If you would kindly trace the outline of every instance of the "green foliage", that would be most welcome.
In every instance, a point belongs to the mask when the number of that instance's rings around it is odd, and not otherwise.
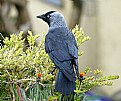
[[[26,51],[23,51],[24,38],[23,40],[22,37],[23,32],[20,32],[19,36],[13,34],[9,37],[11,38],[9,40],[8,37],[5,38],[4,43],[5,44],[0,50],[0,69],[2,72],[1,78],[7,78],[4,80],[12,81],[16,82],[21,79],[32,78],[36,78],[35,74],[39,72],[43,73],[43,80],[47,80],[49,78],[47,77],[46,77],[50,67],[54,66],[54,65],[51,61],[48,56],[45,52],[44,47],[42,42],[37,46],[35,46],[35,41],[38,36],[39,35],[33,36],[31,32],[29,30],[29,36],[27,37],[29,45]],[[51,76],[50,74],[49,76]]]
[[[79,28],[79,26],[77,24],[73,30],[72,28],[72,33],[74,34],[78,47],[83,43],[91,39],[90,38],[89,36],[84,36],[84,32],[82,28]]]
[[[61,100],[62,95],[59,93],[54,91],[55,77],[56,73],[55,71],[55,75],[50,74],[54,66],[54,65],[46,53],[45,50],[44,46],[45,34],[42,34],[41,41],[36,46],[35,43],[36,39],[41,37],[38,35],[33,35],[31,31],[28,31],[28,37],[27,35],[28,45],[26,51],[23,50],[24,46],[24,41],[26,40],[22,38],[22,36],[23,32],[20,32],[19,35],[12,34],[10,37],[10,40],[7,36],[4,40],[4,45],[0,47],[0,89],[1,95],[0,99],[4,98],[8,96],[15,101],[22,99],[25,101],[29,100],[36,101],[47,99],[50,101],[59,99],[57,100],[61,101]],[[74,97],[75,101],[80,101],[81,97],[83,100],[84,94],[85,92],[96,86],[101,86],[106,85],[110,86],[113,83],[109,80],[114,80],[119,78],[117,75],[113,76],[103,77],[102,75],[102,71],[97,69],[92,72],[90,68],[86,68],[84,72],[85,76],[80,78],[82,79],[76,81],[77,86],[76,88]],[[88,36],[84,36],[84,33],[82,29],[77,26],[72,30],[72,32],[76,39],[78,46],[78,47],[83,43],[89,40],[91,38]],[[87,76],[88,73],[93,73],[93,76]],[[79,52],[78,55],[81,56],[83,52]],[[40,77],[38,77],[38,73],[41,73]],[[66,99],[66,98],[67,97],[63,98]]]
[[[18,36],[14,34],[11,35],[10,38],[6,37],[3,42],[4,42],[4,45],[0,47],[0,69],[1,73],[0,78],[0,84],[2,87],[5,85],[6,85],[4,88],[7,92],[8,90],[11,92],[13,91],[9,88],[7,87],[11,86],[12,89],[14,87],[10,85],[12,84],[13,83],[15,84],[20,83],[23,85],[22,86],[26,87],[28,83],[32,80],[32,81],[36,81],[36,74],[38,73],[42,73],[41,82],[44,82],[49,83],[50,81],[53,77],[53,75],[49,74],[48,74],[54,65],[49,58],[44,49],[44,44],[43,46],[45,35],[43,35],[42,39],[38,45],[36,47],[35,42],[35,40],[40,36],[36,35],[34,37],[30,31],[28,31],[28,35],[29,34],[27,38],[29,43],[28,47],[26,51],[23,50],[24,44],[24,39],[22,39],[22,36],[23,32],[20,32],[19,36]]]
[[[91,88],[96,87],[107,85],[107,86],[111,86],[113,82],[110,80],[114,80],[119,78],[119,76],[117,75],[111,76],[107,76],[107,77],[102,75],[102,70],[97,69],[92,72],[91,69],[92,68],[86,67],[85,71],[84,71],[86,76],[84,77],[82,78],[84,78],[80,84],[80,81],[77,80],[77,90],[74,91],[78,93],[83,93],[89,91]],[[88,73],[91,73],[92,75],[93,76],[88,76]],[[80,89],[79,87],[80,85]]]
[[[77,44],[78,47],[80,47],[82,43],[86,42],[86,41],[90,40],[90,37],[88,36],[84,36],[84,32],[82,28],[79,28],[78,24],[77,26],[76,24],[75,28],[72,29],[72,33],[74,34]],[[80,56],[84,53],[81,51],[80,51],[78,52],[78,56]]]

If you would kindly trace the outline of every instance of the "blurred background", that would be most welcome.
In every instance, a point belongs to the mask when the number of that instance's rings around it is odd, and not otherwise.
[[[26,33],[28,30],[32,30],[35,34],[47,33],[48,29],[48,25],[42,21],[37,19],[36,20],[36,16],[44,13],[47,11],[54,10],[61,12],[64,15],[68,25],[71,30],[76,24],[80,24],[78,25],[84,29],[85,35],[91,36],[91,40],[90,40],[81,46],[80,49],[85,52],[84,53],[79,59],[79,67],[81,72],[86,66],[88,66],[95,69],[98,68],[102,69],[104,73],[104,75],[121,75],[121,22],[121,0],[0,0],[0,32],[4,37],[8,36],[12,33],[16,33],[17,34],[20,30],[24,31],[24,35],[25,39],[27,35]],[[103,95],[105,95],[121,99],[121,79],[115,81],[114,82],[113,86],[109,87],[102,87],[95,90],[97,92]],[[2,40],[2,38],[0,35],[0,40]]]

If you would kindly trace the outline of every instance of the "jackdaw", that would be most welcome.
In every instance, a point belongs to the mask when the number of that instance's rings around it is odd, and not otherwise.
[[[63,95],[67,95],[74,94],[74,90],[76,89],[76,84],[75,82],[76,78],[76,74],[77,74],[79,78],[78,63],[78,49],[76,41],[74,36],[70,30],[68,28],[65,20],[63,15],[60,13],[56,11],[50,11],[46,13],[38,16],[36,17],[39,18],[46,22],[49,26],[49,30],[47,36],[46,34],[45,43],[45,49],[49,56],[52,61],[58,69],[58,74],[56,79],[55,90],[63,94]]]

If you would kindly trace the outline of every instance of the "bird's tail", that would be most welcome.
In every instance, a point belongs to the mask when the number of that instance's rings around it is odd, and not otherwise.
[[[58,73],[56,80],[55,88],[56,90],[57,91],[64,95],[69,95],[74,93],[74,91],[76,88],[75,82],[71,81],[64,75],[62,71],[59,70]]]

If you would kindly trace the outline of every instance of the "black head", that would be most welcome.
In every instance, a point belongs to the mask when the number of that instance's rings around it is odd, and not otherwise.
[[[36,17],[39,18],[46,22],[46,24],[47,22],[49,26],[50,24],[49,18],[50,18],[52,13],[57,12],[55,11],[50,11],[46,13],[38,16]]]

